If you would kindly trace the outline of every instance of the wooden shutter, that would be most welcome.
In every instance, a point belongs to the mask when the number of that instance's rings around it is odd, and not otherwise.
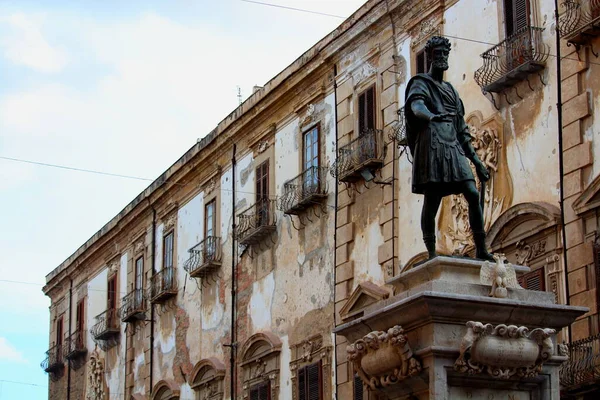
[[[269,184],[268,180],[269,176],[269,161],[267,160],[257,167],[256,172],[256,198],[257,202],[261,200],[266,200],[269,196]]]
[[[363,383],[360,377],[356,374],[355,373],[353,382],[354,390],[354,400],[363,400],[363,396],[364,392]]]
[[[524,289],[541,291],[545,291],[545,278],[544,269],[543,267],[536,270],[526,274],[522,275],[517,279],[519,283]]]
[[[505,18],[506,36],[509,37],[520,30],[530,25],[530,7],[529,0],[505,0],[504,6],[505,14]]]
[[[359,95],[359,135],[361,135],[367,130],[375,128],[375,88],[376,87],[372,86]]]
[[[64,322],[62,315],[57,321],[56,328],[56,343],[57,347],[62,345],[64,330],[63,332]]]
[[[108,279],[108,285],[107,307],[107,309],[112,309],[116,308],[116,279],[117,279],[116,275],[114,275]]]
[[[298,400],[322,400],[322,374],[321,361],[311,364],[300,369],[298,373]]]
[[[84,301],[83,299],[78,302],[77,306],[76,317],[76,328],[79,333],[83,332],[84,328],[84,317],[85,319],[84,310]]]
[[[261,383],[257,385],[256,385],[250,389],[250,400],[270,400],[270,383],[268,382],[264,382],[266,383]]]

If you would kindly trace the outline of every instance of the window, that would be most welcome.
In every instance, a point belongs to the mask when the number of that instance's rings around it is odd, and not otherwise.
[[[108,279],[108,284],[107,305],[107,309],[111,310],[116,308],[117,288],[117,275],[115,274]]]
[[[264,382],[256,385],[250,388],[250,400],[269,400],[271,399],[270,394],[270,382]]]
[[[525,289],[541,291],[545,291],[545,285],[544,268],[543,267],[536,270],[526,274],[520,276],[518,279],[519,285]]]
[[[163,238],[163,269],[172,268],[173,266],[173,261],[174,239],[174,234],[175,233],[171,232]]]
[[[519,31],[527,27],[530,23],[529,17],[530,13],[530,7],[529,0],[505,0],[504,3],[505,25],[506,35],[507,38]]]
[[[135,264],[135,288],[133,289],[138,290],[143,289],[144,264],[143,256],[141,256],[136,259]]]
[[[417,53],[416,58],[416,72],[419,74],[428,72],[429,68],[429,61],[425,49],[423,49]]]
[[[318,169],[319,165],[319,128],[318,125],[304,133],[303,138],[303,158],[304,176],[302,181],[303,187],[303,194],[316,193],[319,188],[319,173]]]
[[[269,196],[269,161],[267,160],[258,166],[256,170],[256,198],[257,202],[256,219],[257,226],[263,226],[268,224],[269,218],[269,204],[268,200]]]
[[[215,236],[215,227],[216,223],[215,219],[216,201],[217,200],[213,200],[206,204],[205,209],[205,239],[212,236]]]
[[[370,129],[375,129],[375,86],[372,86],[359,95],[359,108],[358,112],[359,118],[359,135],[361,135],[366,131]]]
[[[298,390],[299,400],[322,400],[322,384],[321,361],[302,367],[298,372]]]
[[[85,327],[85,311],[84,307],[85,305],[84,298],[77,303],[76,312],[76,330],[80,333],[84,331]]]
[[[63,316],[62,316],[57,320],[56,325],[56,345],[58,350],[56,351],[61,352],[60,348],[62,347],[64,330],[63,331],[64,323]]]

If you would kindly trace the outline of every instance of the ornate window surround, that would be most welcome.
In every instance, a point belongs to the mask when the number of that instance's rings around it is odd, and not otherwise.
[[[189,384],[192,390],[196,391],[198,399],[215,400],[219,400],[223,399],[224,391],[225,365],[217,359],[212,357],[199,361],[195,366],[190,375],[191,377]]]
[[[270,400],[279,400],[280,354],[282,344],[278,337],[271,333],[256,333],[246,341],[241,351],[242,361],[240,364],[243,387],[243,399],[249,399],[250,389],[257,384],[262,382],[269,381],[271,390]]]
[[[298,370],[308,365],[321,361],[322,387],[323,400],[332,400],[331,375],[331,358],[332,346],[323,346],[323,339],[322,335],[316,335],[295,345],[291,346],[292,361],[290,363],[292,386],[292,400],[298,400]]]
[[[155,385],[152,391],[151,400],[179,400],[180,392],[178,387],[176,383],[170,380],[161,380]]]

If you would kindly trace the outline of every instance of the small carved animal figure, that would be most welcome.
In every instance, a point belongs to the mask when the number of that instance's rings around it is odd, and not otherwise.
[[[497,263],[494,264],[488,261],[484,262],[481,268],[480,275],[480,280],[483,285],[492,285],[489,297],[506,298],[508,294],[507,288],[521,288],[517,280],[515,270],[512,264],[508,263],[504,254],[496,253],[493,256]]]

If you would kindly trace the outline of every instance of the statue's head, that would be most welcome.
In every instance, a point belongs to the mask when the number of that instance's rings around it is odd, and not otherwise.
[[[427,41],[425,48],[426,53],[429,60],[431,60],[432,67],[436,69],[440,69],[444,71],[448,69],[448,58],[451,48],[451,43],[447,38],[439,36],[434,36]]]

